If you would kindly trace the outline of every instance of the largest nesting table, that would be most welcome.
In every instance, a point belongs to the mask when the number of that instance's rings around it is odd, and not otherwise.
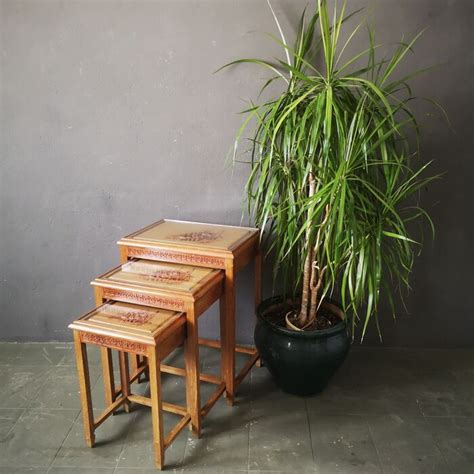
[[[259,249],[259,230],[254,228],[209,224],[163,219],[119,240],[121,264],[135,258],[184,264],[215,269],[224,270],[224,293],[220,300],[220,319],[222,357],[221,362],[227,402],[233,404],[236,387],[257,359],[257,352],[253,351],[253,356],[237,377],[235,371],[235,354],[236,350],[235,323],[236,306],[235,275],[250,263],[255,262],[255,307],[259,305],[261,300],[261,255]],[[199,344],[217,347],[217,342],[199,338]]]

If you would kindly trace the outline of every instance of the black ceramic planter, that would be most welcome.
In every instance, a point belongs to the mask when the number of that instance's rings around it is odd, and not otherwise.
[[[298,395],[310,395],[315,394],[323,390],[331,377],[346,358],[350,345],[347,320],[345,318],[338,324],[330,329],[314,331],[293,331],[276,325],[261,316],[272,306],[283,303],[283,297],[279,296],[263,301],[257,310],[257,324],[255,330],[255,343],[264,365],[270,371],[279,387],[286,392]],[[342,312],[337,304],[329,300],[328,303],[334,306],[343,317]]]

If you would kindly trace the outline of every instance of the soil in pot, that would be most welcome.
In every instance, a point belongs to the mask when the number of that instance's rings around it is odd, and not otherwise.
[[[286,324],[285,317],[288,312],[294,311],[299,309],[299,304],[291,300],[285,300],[283,302],[269,306],[261,316],[270,323],[281,327],[286,328]],[[310,325],[304,329],[308,331],[323,330],[331,328],[341,323],[341,316],[337,316],[328,306],[322,305],[319,309],[317,315],[317,319]]]

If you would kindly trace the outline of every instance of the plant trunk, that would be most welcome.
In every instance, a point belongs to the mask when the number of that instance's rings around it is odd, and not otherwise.
[[[309,310],[308,325],[312,323],[316,320],[317,315],[318,297],[318,293],[320,289],[322,283],[322,279],[324,274],[325,268],[319,271],[319,267],[313,267],[312,278],[310,285],[311,287],[311,294],[310,305]],[[318,262],[314,261],[313,266]]]
[[[322,285],[323,277],[327,267],[325,266],[321,268],[318,261],[318,253],[321,242],[321,233],[327,222],[329,215],[329,205],[327,205],[325,209],[325,214],[318,230],[314,247],[312,251],[312,270],[310,284],[310,294],[311,292],[308,321],[307,324],[308,326],[315,322],[317,317],[318,299],[318,293]]]
[[[306,258],[304,268],[301,308],[298,317],[298,326],[303,327],[307,324],[308,318],[308,306],[309,306],[311,290],[310,289],[312,275],[313,259],[313,249],[310,240],[310,236],[311,230],[309,225],[306,232],[306,243],[308,248],[308,252]],[[315,186],[316,182],[311,172],[309,178],[309,184],[308,197],[311,198],[315,193]],[[308,218],[309,216],[309,211],[308,212]]]

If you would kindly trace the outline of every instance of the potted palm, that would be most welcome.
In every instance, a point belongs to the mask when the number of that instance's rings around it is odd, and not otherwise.
[[[274,252],[276,280],[283,289],[283,295],[265,300],[259,308],[255,339],[262,360],[284,391],[299,394],[310,394],[320,391],[346,356],[356,321],[362,321],[362,338],[371,320],[379,329],[377,312],[381,291],[385,294],[393,308],[393,292],[407,285],[418,244],[408,234],[407,223],[423,216],[432,224],[427,214],[416,202],[418,191],[433,178],[421,176],[428,164],[416,164],[417,147],[413,148],[409,139],[418,134],[417,121],[407,106],[413,98],[407,81],[414,75],[392,79],[398,65],[411,50],[416,39],[399,45],[391,56],[377,60],[373,32],[370,27],[366,49],[348,58],[345,52],[363,23],[342,38],[343,25],[351,15],[345,15],[345,5],[330,15],[326,0],[318,0],[314,14],[308,19],[303,11],[294,46],[289,46],[270,3],[270,8],[281,36],[284,58],[273,62],[259,59],[241,59],[228,64],[252,63],[266,68],[272,73],[262,90],[278,81],[283,85],[281,93],[268,101],[253,105],[245,111],[246,117],[237,134],[235,151],[249,125],[255,125],[251,136],[250,163],[251,169],[246,188],[250,212],[255,222],[268,236],[268,250]],[[350,323],[345,314],[353,314]]]

